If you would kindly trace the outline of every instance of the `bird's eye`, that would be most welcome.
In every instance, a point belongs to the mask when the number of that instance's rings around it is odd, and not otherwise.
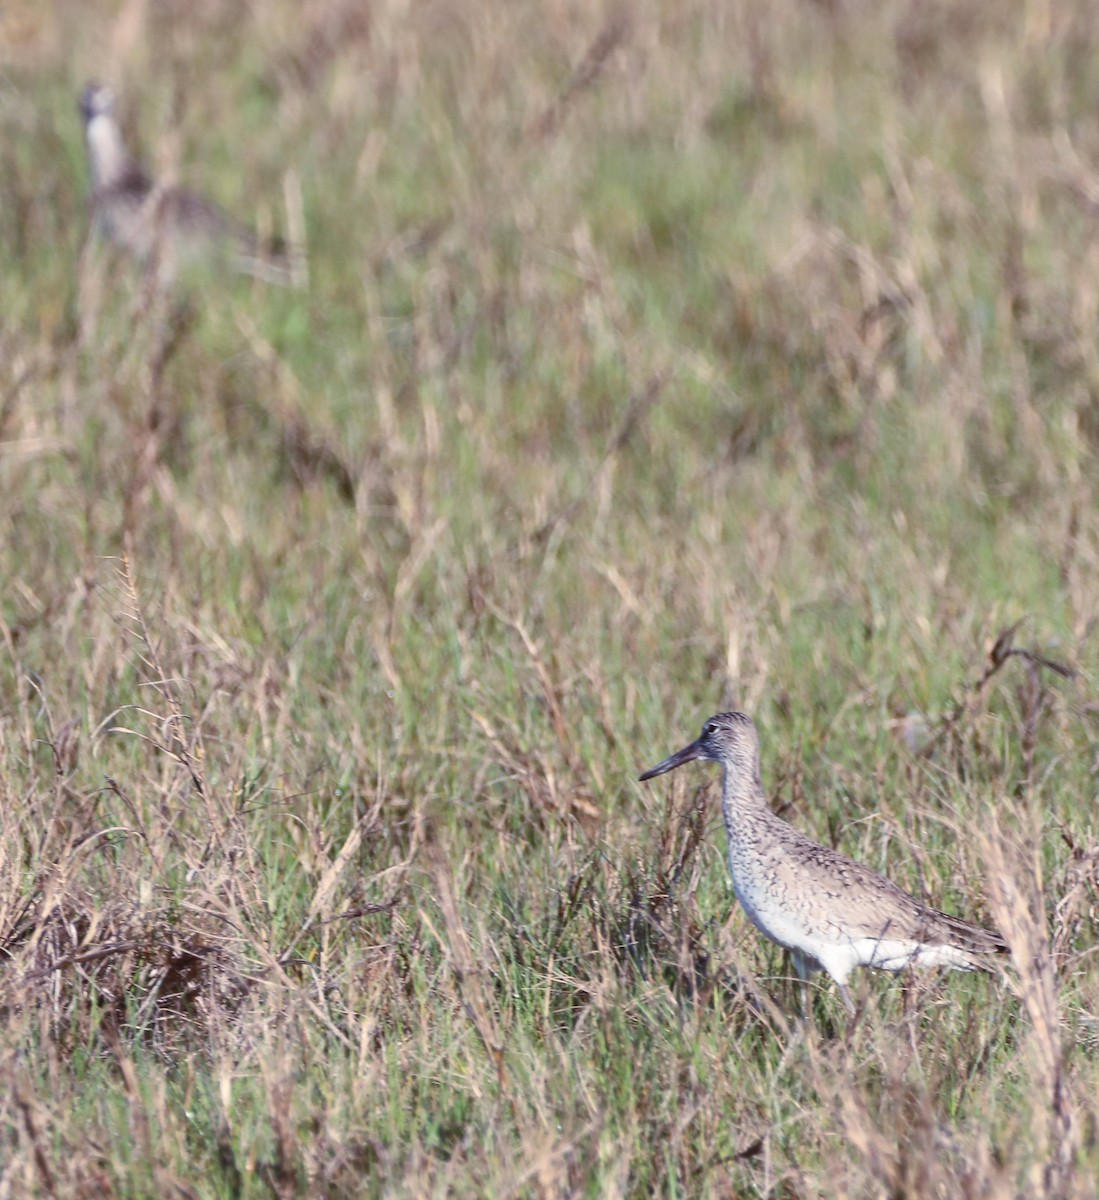
[[[704,735],[708,737],[713,736],[716,732],[716,724],[711,721],[706,724],[703,731]]]

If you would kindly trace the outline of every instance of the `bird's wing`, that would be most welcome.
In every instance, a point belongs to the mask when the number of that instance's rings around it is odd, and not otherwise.
[[[978,954],[1006,950],[1006,944],[998,934],[923,904],[888,879],[870,868],[835,851],[806,839],[797,858],[798,868],[807,877],[806,881],[821,902],[822,909],[842,912],[842,928],[846,936],[908,940],[926,945],[953,945]]]

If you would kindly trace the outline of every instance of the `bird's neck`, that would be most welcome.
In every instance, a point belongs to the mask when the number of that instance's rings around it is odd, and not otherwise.
[[[760,766],[758,759],[753,764],[723,764],[723,789],[722,800],[725,823],[730,832],[743,823],[762,814],[771,814],[763,787]]]
[[[87,123],[86,134],[93,191],[97,192],[114,187],[122,181],[131,169],[131,163],[123,143],[120,128],[114,117],[109,114],[101,114],[94,117]]]

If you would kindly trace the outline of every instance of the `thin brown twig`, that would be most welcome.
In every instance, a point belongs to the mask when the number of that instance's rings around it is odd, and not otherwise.
[[[43,1187],[48,1195],[53,1196],[57,1194],[53,1171],[52,1171],[34,1113],[34,1100],[26,1080],[21,1078],[16,1084],[14,1090],[14,1100],[21,1113],[25,1130],[32,1147],[35,1165],[42,1180]]]
[[[1041,667],[1046,668],[1067,679],[1073,679],[1076,675],[1075,669],[1059,663],[1029,649],[1012,645],[1014,636],[1023,623],[1022,618],[1000,633],[989,653],[989,662],[979,679],[966,686],[962,697],[941,721],[935,733],[919,751],[919,757],[929,757],[970,709],[974,700],[980,697],[988,683],[1005,665],[1013,657],[1020,657],[1033,668]]]
[[[560,127],[566,112],[577,96],[595,83],[613,52],[628,36],[630,29],[629,12],[625,6],[617,6],[613,10],[571,75],[563,90],[547,107],[531,127],[531,134],[535,139],[544,140],[554,135]]]

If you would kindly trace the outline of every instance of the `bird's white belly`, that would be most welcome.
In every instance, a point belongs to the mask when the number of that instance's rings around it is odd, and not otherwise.
[[[768,938],[794,953],[800,961],[799,971],[820,968],[843,984],[855,967],[862,966],[897,972],[909,966],[973,969],[973,959],[965,951],[949,945],[930,945],[913,940],[845,933],[836,919],[823,919],[816,927],[790,907],[782,905],[769,889],[751,878],[745,879],[734,869],[732,873],[735,893],[749,919]]]
[[[734,871],[733,880],[735,894],[749,919],[765,936],[785,948],[815,957],[812,947],[813,940],[803,923],[779,905],[767,901],[771,899],[766,892],[744,885]]]

